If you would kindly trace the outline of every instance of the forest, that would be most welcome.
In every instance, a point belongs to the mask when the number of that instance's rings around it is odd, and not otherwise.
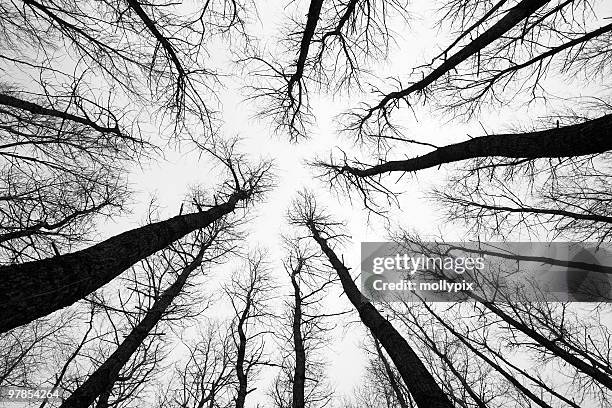
[[[399,408],[612,407],[612,2],[597,0],[0,0],[0,407],[75,408]],[[455,282],[434,262],[417,273],[464,294],[458,298],[375,296],[367,290],[372,272],[387,279],[395,253],[448,259],[460,275]],[[562,300],[552,299],[541,281],[561,284]],[[469,269],[456,251],[472,254]],[[536,249],[528,254],[504,250],[518,247]],[[517,278],[534,265],[533,279]]]

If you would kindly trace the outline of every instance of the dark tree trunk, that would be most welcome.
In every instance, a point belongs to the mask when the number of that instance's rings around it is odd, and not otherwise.
[[[99,395],[108,398],[104,395],[117,379],[121,369],[129,360],[163,316],[166,310],[181,292],[190,274],[201,264],[204,251],[202,249],[197,257],[184,269],[173,284],[163,292],[143,318],[104,363],[80,386],[63,403],[59,408],[88,408]]]
[[[541,158],[568,157],[602,153],[612,149],[612,115],[606,115],[599,118],[578,124],[539,131],[515,134],[502,134],[478,137],[467,141],[442,147],[424,155],[405,160],[390,161],[363,169],[346,166],[340,170],[358,177],[369,177],[395,171],[408,172],[413,172],[454,162],[481,157],[499,157],[533,159]]]
[[[382,109],[389,103],[395,100],[405,98],[411,94],[422,91],[428,86],[444,75],[448,72],[453,70],[461,63],[477,53],[498,39],[526,18],[550,1],[551,0],[523,0],[507,12],[506,15],[460,50],[448,58],[430,73],[421,80],[402,90],[388,94],[374,107],[369,110],[367,117],[371,116],[375,110]]]
[[[303,75],[308,55],[310,45],[315,32],[318,21],[319,21],[323,0],[311,0],[308,12],[306,25],[301,39],[300,50],[296,64],[296,72],[289,78],[288,85],[289,94],[291,94],[294,85],[299,82]]]
[[[240,316],[238,321],[237,328],[239,338],[236,363],[236,374],[238,381],[238,386],[236,400],[236,408],[244,408],[247,394],[248,392],[248,379],[245,370],[245,361],[247,338],[244,328],[245,323],[249,315],[251,303],[250,297],[247,296],[247,298],[244,310]]]
[[[109,399],[111,395],[114,383],[111,383],[102,393],[99,397],[95,408],[109,408]]]
[[[337,273],[347,296],[358,312],[361,320],[370,330],[375,338],[379,341],[395,365],[414,400],[419,408],[449,408],[454,407],[423,363],[400,333],[379,312],[362,294],[352,279],[348,270],[321,236],[313,222],[308,222],[307,225],[311,232],[313,238],[317,242]]]
[[[295,358],[295,363],[293,383],[292,394],[292,408],[304,408],[305,400],[306,359],[304,341],[301,330],[302,316],[302,300],[299,286],[297,282],[295,274],[291,274],[291,279],[294,292],[295,304],[293,316],[293,338]]]
[[[84,250],[38,261],[0,267],[0,332],[4,332],[70,305],[106,284],[140,260],[149,256],[189,233],[209,225],[235,209],[237,203],[242,196],[234,193],[228,201],[201,212],[177,216],[164,221],[154,223],[122,233]]]

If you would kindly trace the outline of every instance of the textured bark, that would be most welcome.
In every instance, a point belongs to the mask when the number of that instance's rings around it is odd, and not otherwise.
[[[0,332],[6,331],[70,305],[106,284],[133,265],[189,233],[207,226],[234,210],[239,200],[245,198],[243,193],[236,193],[229,198],[227,202],[215,206],[205,211],[177,216],[164,221],[154,223],[122,233],[84,250],[38,261],[0,267]]]
[[[378,104],[369,110],[367,117],[371,116],[375,110],[382,109],[391,101],[401,99],[406,97],[413,93],[421,91],[448,72],[452,70],[465,60],[474,55],[496,40],[503,36],[507,32],[548,2],[550,0],[523,0],[511,9],[496,23],[477,37],[464,47],[447,59],[424,78],[405,89],[386,95]]]
[[[419,408],[449,408],[453,406],[423,363],[400,333],[379,312],[362,294],[352,279],[348,270],[328,245],[326,240],[321,236],[313,222],[307,222],[313,239],[317,242],[335,270],[339,277],[345,293],[358,312],[361,320],[370,330],[375,338],[379,341],[395,365],[414,400]]]
[[[291,280],[294,291],[294,296],[295,302],[292,327],[295,358],[295,362],[294,375],[292,389],[292,408],[304,408],[305,404],[305,390],[306,368],[306,358],[303,338],[301,329],[302,317],[302,300],[299,286],[296,279],[296,273],[291,273]]]
[[[571,157],[592,154],[602,153],[612,149],[612,115],[606,115],[599,118],[578,124],[539,131],[515,134],[502,134],[478,137],[467,141],[442,147],[424,155],[405,160],[390,161],[363,169],[346,166],[338,170],[359,177],[370,177],[388,172],[399,171],[404,172],[417,171],[463,160],[481,157],[499,157],[533,159],[544,158]]]
[[[204,251],[203,248],[198,255],[181,273],[173,284],[163,292],[143,318],[104,363],[81,385],[63,402],[60,408],[88,408],[98,396],[103,396],[102,405],[112,385],[116,381],[121,369],[129,360],[163,316],[166,310],[181,292],[190,274],[201,264]]]
[[[102,392],[102,393],[98,399],[97,403],[95,408],[109,408],[109,399],[111,395],[113,386],[113,384],[110,384],[108,388]]]

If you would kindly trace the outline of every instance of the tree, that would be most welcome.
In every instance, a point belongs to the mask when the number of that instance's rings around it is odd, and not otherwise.
[[[0,330],[5,331],[69,305],[104,285],[135,263],[160,250],[189,233],[208,226],[239,208],[240,203],[248,204],[260,197],[270,186],[270,163],[265,163],[252,167],[248,166],[238,157],[227,151],[227,155],[222,159],[232,175],[232,181],[225,183],[207,210],[203,210],[204,203],[198,203],[198,212],[179,215],[164,221],[154,223],[123,233],[83,250],[38,261],[0,267],[1,284],[0,289],[9,298],[0,306],[0,316],[2,320]]]
[[[96,216],[116,214],[122,210],[129,192],[125,180],[128,162],[153,153],[154,147],[139,136],[133,136],[119,126],[111,111],[94,100],[79,96],[76,89],[64,94],[56,93],[45,98],[37,96],[39,104],[22,98],[16,91],[0,87],[0,117],[2,141],[0,145],[0,255],[4,264],[40,259],[68,251],[73,246],[84,242],[92,229]]]
[[[409,85],[392,92],[383,92],[379,102],[347,114],[344,129],[354,133],[358,138],[373,141],[380,149],[375,165],[346,157],[314,160],[313,164],[321,169],[322,176],[343,191],[360,193],[367,208],[377,210],[374,195],[379,192],[386,196],[394,195],[382,176],[393,173],[404,174],[466,160],[473,171],[515,166],[519,169],[535,164],[546,164],[549,158],[587,159],[606,160],[604,153],[610,150],[610,106],[605,99],[595,95],[565,100],[546,92],[556,74],[571,80],[579,74],[584,76],[585,85],[598,85],[598,79],[606,73],[605,62],[609,57],[605,44],[609,38],[612,24],[594,27],[601,20],[591,2],[557,1],[526,1],[517,2],[473,3],[449,1],[442,6],[445,12],[438,25],[458,30],[457,37],[428,63],[414,68],[411,79],[421,72],[422,78],[412,80]],[[446,146],[435,146],[426,138],[412,138],[405,135],[394,123],[392,114],[404,101],[415,113],[419,104],[435,107],[459,119],[472,119],[487,106],[494,108],[511,102],[510,94],[517,100],[525,95],[528,103],[553,100],[559,107],[538,126],[523,124],[521,129],[510,132],[495,132]],[[430,152],[406,159],[388,159],[389,150],[393,149],[410,156],[409,147],[418,145],[434,148]],[[573,105],[563,113],[566,101]]]
[[[246,169],[239,158],[227,158],[240,185],[233,196],[228,190],[219,193],[217,207],[124,234],[84,250],[68,253],[88,242],[100,215],[113,216],[124,210],[130,191],[125,179],[135,161],[161,151],[157,144],[171,136],[175,140],[194,139],[192,125],[198,130],[197,146],[219,144],[213,105],[218,74],[204,56],[207,43],[231,34],[235,44],[248,41],[244,32],[244,12],[249,2],[211,1],[189,12],[174,6],[130,1],[124,3],[26,0],[0,5],[2,33],[2,71],[15,79],[14,83],[0,85],[0,259],[2,280],[8,284],[0,288],[9,300],[0,306],[0,330],[5,331],[69,305],[108,282],[132,265],[192,231],[206,226],[253,197],[255,182],[266,179],[264,167]],[[155,115],[172,117],[171,134],[164,134],[162,123],[150,143],[151,124],[156,122]],[[126,251],[130,242],[141,242],[136,251]],[[124,254],[111,261],[122,249]]]
[[[205,331],[199,334],[195,344],[187,345],[188,351],[188,358],[184,365],[177,363],[174,376],[167,389],[163,389],[158,407],[202,407],[213,408],[231,405],[231,394],[235,386],[235,374],[233,370],[233,359],[234,351],[229,330],[218,323],[213,323],[206,327]]]
[[[135,161],[160,153],[159,143],[164,140],[162,124],[157,132],[150,132],[150,124],[158,113],[171,115],[174,120],[171,135],[179,139],[189,138],[189,127],[195,123],[207,137],[216,133],[216,120],[213,106],[218,72],[202,57],[208,43],[231,34],[235,45],[240,37],[247,42],[244,30],[244,14],[249,4],[235,1],[211,1],[189,12],[173,6],[132,1],[118,3],[109,1],[95,2],[24,0],[0,5],[0,26],[3,32],[1,70],[10,79],[0,84],[0,259],[1,264],[35,260],[66,252],[86,239],[101,215],[114,215],[122,212],[130,192],[125,177]]]
[[[61,407],[76,407],[89,406],[98,397],[103,398],[105,392],[109,392],[117,381],[121,370],[148,338],[154,328],[168,313],[172,312],[171,306],[177,297],[181,295],[192,273],[205,262],[212,262],[225,255],[231,248],[226,247],[224,233],[228,229],[228,225],[222,221],[214,224],[207,230],[201,232],[201,236],[196,236],[193,243],[178,246],[169,250],[175,254],[167,257],[164,272],[169,271],[176,276],[174,282],[162,292],[154,291],[153,296],[154,302],[112,354],[62,403]],[[174,319],[186,317],[175,316]],[[220,235],[222,240],[217,242]],[[149,268],[151,263],[144,266]]]
[[[393,172],[408,173],[466,160],[479,158],[494,159],[494,164],[483,165],[479,163],[474,165],[473,174],[488,167],[519,166],[536,159],[569,158],[573,159],[582,156],[589,161],[595,155],[604,153],[612,149],[612,115],[606,115],[598,118],[572,125],[531,132],[481,136],[467,141],[438,148],[424,155],[408,159],[387,161],[376,165],[350,164],[346,161],[340,164],[333,161],[329,162],[318,160],[312,163],[323,170],[322,176],[341,189],[349,193],[354,191],[361,195],[365,206],[370,209],[376,208],[372,195],[376,193],[391,195],[391,190],[379,181],[382,175]],[[443,196],[445,200],[455,204],[467,202],[456,196]],[[582,219],[594,221],[610,222],[605,217],[589,216],[585,214]],[[582,215],[563,212],[558,215],[576,218]],[[546,210],[533,210],[532,213],[547,213]],[[503,211],[514,211],[510,208],[497,208]],[[496,158],[511,159],[504,161]],[[554,210],[548,211],[554,216]],[[488,207],[480,205],[484,210]],[[531,212],[526,209],[523,213]]]
[[[251,99],[262,100],[260,116],[271,117],[276,126],[276,130],[286,132],[291,141],[296,142],[307,137],[308,130],[314,121],[309,100],[312,87],[335,91],[345,89],[349,90],[354,86],[361,87],[361,83],[367,72],[367,64],[379,58],[386,58],[393,38],[393,33],[386,21],[394,15],[400,16],[405,20],[409,19],[409,2],[402,0],[383,1],[375,0],[343,0],[335,2],[325,2],[321,0],[310,0],[305,21],[300,18],[304,14],[302,10],[296,11],[300,17],[290,16],[291,25],[287,27],[281,56],[276,49],[267,56],[266,50],[259,50],[253,55],[248,54],[243,59],[255,81],[251,86]],[[282,61],[286,56],[289,61]]]
[[[451,377],[444,384],[460,381],[455,391],[448,393],[464,401],[469,399],[479,406],[486,406],[489,400],[498,403],[511,395],[517,400],[531,401],[541,406],[555,406],[555,399],[569,406],[576,406],[585,401],[607,402],[610,377],[608,354],[608,328],[601,321],[600,309],[603,305],[594,304],[591,318],[578,308],[570,303],[553,303],[537,285],[530,289],[531,282],[500,281],[498,277],[509,276],[520,271],[524,261],[529,262],[528,257],[514,255],[509,264],[495,262],[496,252],[487,250],[485,245],[482,249],[488,258],[486,269],[465,273],[460,277],[476,283],[477,289],[465,293],[472,302],[443,308],[416,298],[414,303],[403,301],[397,306],[391,303],[385,305],[413,338],[420,339],[426,349],[431,350],[430,366],[437,367],[431,360],[438,360],[443,366],[439,371]],[[441,242],[429,243],[405,231],[394,236],[400,248],[429,257],[454,256],[452,251],[473,251],[459,245]],[[423,272],[433,279],[456,279],[435,266]],[[486,377],[478,364],[472,367],[469,362],[473,357],[484,362],[492,372]],[[572,379],[571,385],[551,376],[549,372],[560,372]],[[535,362],[532,366],[524,364],[525,357]],[[586,342],[582,339],[583,333],[588,333]],[[512,395],[505,392],[505,388],[512,389]],[[540,257],[544,267],[547,259]],[[501,376],[495,381],[494,372]],[[579,383],[580,391],[574,387]]]
[[[236,382],[234,402],[236,408],[244,408],[247,396],[255,388],[249,388],[250,382],[254,380],[261,366],[269,364],[266,357],[266,345],[263,337],[270,332],[261,324],[272,316],[269,303],[273,295],[274,285],[264,252],[258,250],[249,255],[242,270],[232,276],[231,281],[223,288],[230,304],[233,314],[230,327],[231,339],[236,352],[233,360]]]
[[[354,282],[348,270],[329,245],[328,241],[341,237],[336,230],[341,224],[334,222],[317,207],[313,196],[307,193],[301,193],[300,201],[296,201],[292,210],[291,220],[293,224],[307,227],[311,237],[319,246],[338,275],[343,287],[344,291],[363,322],[388,353],[400,373],[412,396],[419,407],[451,407],[451,403],[421,360],[408,343],[388,320],[384,318],[368,299],[364,297]]]
[[[283,262],[283,266],[291,284],[290,300],[285,300],[285,313],[281,316],[280,327],[276,334],[281,343],[282,360],[279,371],[269,392],[276,408],[312,408],[328,406],[332,401],[333,392],[325,377],[325,362],[321,356],[321,350],[329,339],[329,333],[334,327],[329,323],[332,318],[343,314],[342,312],[334,313],[325,311],[324,302],[335,279],[330,274],[322,265],[320,253],[298,239],[285,237],[285,243],[287,255]]]

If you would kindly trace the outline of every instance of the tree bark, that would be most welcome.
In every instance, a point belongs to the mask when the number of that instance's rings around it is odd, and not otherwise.
[[[174,283],[162,293],[145,316],[134,328],[107,360],[80,386],[62,404],[59,408],[88,408],[97,397],[108,391],[110,386],[116,381],[121,369],[129,360],[163,316],[166,310],[181,292],[190,274],[201,264],[204,252],[203,246],[195,259],[187,266],[183,270]]]
[[[449,408],[454,407],[423,363],[400,333],[379,312],[362,294],[352,279],[348,270],[328,245],[326,240],[321,236],[314,223],[310,221],[307,224],[313,238],[317,242],[335,270],[339,277],[345,293],[359,314],[361,321],[369,328],[373,335],[381,344],[394,363],[414,400],[419,408]]]
[[[395,171],[408,172],[413,172],[463,160],[481,157],[498,157],[531,159],[544,158],[571,157],[592,154],[602,153],[612,149],[612,113],[583,123],[539,131],[515,134],[501,134],[477,137],[463,142],[442,147],[424,155],[405,160],[390,161],[366,168],[358,168],[347,166],[337,168],[340,173],[345,172],[358,177],[369,177]]]
[[[304,408],[305,404],[305,390],[306,368],[306,358],[305,354],[304,341],[301,330],[302,314],[302,300],[299,286],[297,282],[295,274],[291,273],[291,279],[294,292],[295,304],[293,316],[293,326],[292,324],[295,359],[295,363],[293,383],[292,394],[292,408]]]
[[[239,201],[245,197],[241,192],[234,194],[224,203],[215,206],[205,211],[177,216],[164,221],[154,223],[122,233],[84,250],[38,261],[0,267],[0,333],[30,322],[76,302],[109,282],[131,266],[191,232],[205,227],[233,211]]]

